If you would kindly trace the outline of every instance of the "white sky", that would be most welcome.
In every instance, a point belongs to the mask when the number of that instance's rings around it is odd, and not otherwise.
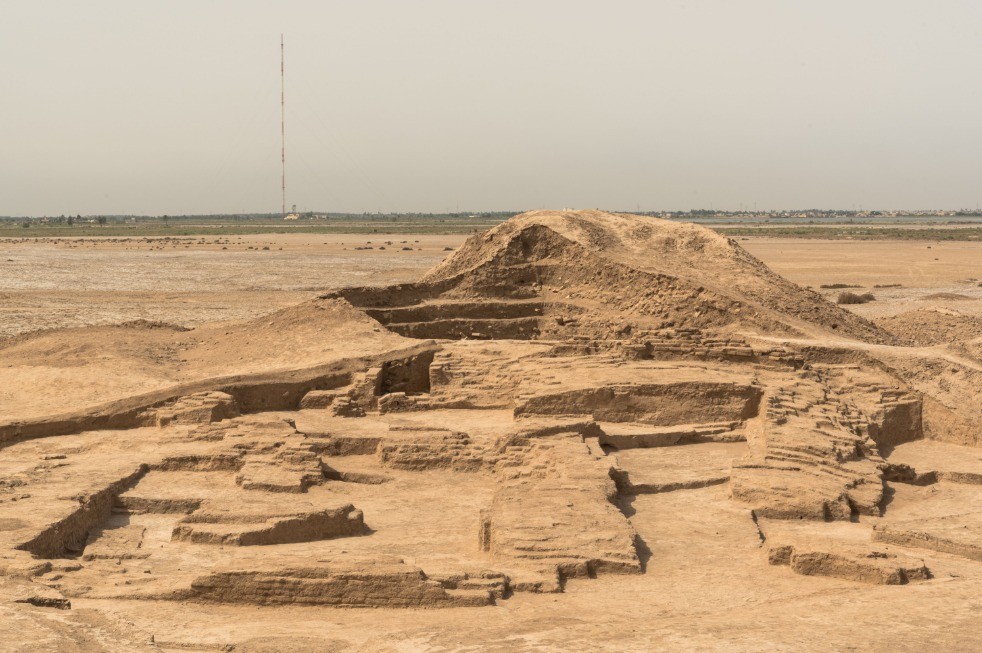
[[[279,34],[286,33],[288,201],[302,209],[344,211],[425,211],[595,207],[635,210],[754,207],[974,208],[982,198],[982,1],[927,0],[473,1],[260,2],[239,0],[108,1],[0,0],[0,215],[279,211]]]

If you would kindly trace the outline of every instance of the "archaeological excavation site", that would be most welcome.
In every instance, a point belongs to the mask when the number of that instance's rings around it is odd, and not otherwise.
[[[0,650],[291,651],[847,650],[885,651],[979,650],[982,597],[982,356],[977,342],[914,344],[774,273],[732,240],[694,224],[595,211],[534,211],[471,238],[413,283],[343,288],[254,320],[185,327],[150,321],[32,333],[7,339],[0,349],[0,615]]]

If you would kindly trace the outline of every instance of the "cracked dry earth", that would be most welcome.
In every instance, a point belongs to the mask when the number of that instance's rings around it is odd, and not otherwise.
[[[777,276],[731,241],[698,227],[633,216],[568,211],[525,213],[468,242],[415,284],[342,290],[250,323],[188,331],[155,324],[68,330],[19,338],[0,350],[7,379],[31,379],[31,389],[7,390],[0,454],[0,649],[71,651],[696,651],[974,651],[982,647],[982,438],[978,435],[980,362],[958,343],[908,348],[882,329]]]

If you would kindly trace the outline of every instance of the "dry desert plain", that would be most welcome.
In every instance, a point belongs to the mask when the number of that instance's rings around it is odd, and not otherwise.
[[[192,326],[211,321],[247,319],[310,299],[325,291],[353,285],[375,285],[412,281],[444,258],[467,238],[459,235],[290,234],[215,237],[81,238],[0,239],[0,337],[43,329],[109,324],[142,319]],[[937,296],[942,293],[982,299],[976,278],[982,275],[982,244],[975,242],[832,240],[753,237],[737,239],[740,245],[781,275],[798,284],[819,290],[834,302],[838,290],[822,290],[819,286],[843,283],[873,291],[878,301],[849,308],[866,317],[887,317],[920,309],[946,309],[973,315],[982,314],[982,301],[968,302],[959,297]]]
[[[293,234],[172,239],[24,239],[0,241],[0,651],[650,651],[974,651],[982,648],[982,434],[978,431],[982,367],[982,242],[726,239],[702,227],[597,211],[527,213],[475,237]],[[877,297],[867,304],[837,306],[835,284]]]

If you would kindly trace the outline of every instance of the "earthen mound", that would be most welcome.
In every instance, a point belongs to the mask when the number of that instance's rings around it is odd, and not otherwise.
[[[384,288],[357,288],[337,292],[399,334],[415,337],[478,338],[606,337],[660,329],[707,329],[789,335],[832,333],[872,342],[891,342],[892,337],[864,319],[830,304],[820,295],[783,279],[731,240],[701,226],[639,216],[590,211],[533,211],[515,217],[484,234],[471,237],[461,248],[416,283]]]
[[[975,298],[959,293],[943,292],[929,294],[922,297],[921,300],[926,301],[938,300],[955,301],[970,301]]]

